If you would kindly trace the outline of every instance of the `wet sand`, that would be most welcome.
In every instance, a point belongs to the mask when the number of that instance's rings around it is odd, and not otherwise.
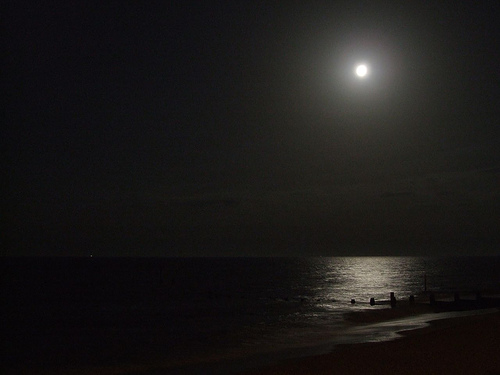
[[[375,343],[338,346],[332,353],[292,360],[265,368],[246,372],[247,375],[259,374],[266,375],[321,374],[385,374],[389,373],[408,374],[500,374],[500,311],[489,314],[463,317],[435,321],[425,328],[402,333],[404,337],[394,341]],[[353,318],[358,321],[368,318],[370,322],[382,320],[395,312],[382,311],[377,317],[372,314]]]
[[[389,373],[410,374],[500,374],[500,310],[491,309],[492,313],[482,314],[480,309],[477,315],[441,319],[434,321],[428,327],[402,332],[403,337],[396,340],[374,343],[343,345],[337,345],[332,353],[286,360],[278,364],[242,372],[237,371],[238,366],[228,367],[224,364],[218,365],[218,360],[210,361],[204,367],[201,363],[195,367],[177,367],[174,371],[171,363],[149,362],[99,367],[34,369],[28,365],[5,373],[50,375],[69,374],[77,375],[100,374],[104,375],[135,374],[147,375],[172,374],[239,373],[249,375],[340,374],[385,374]],[[346,320],[356,327],[434,312],[435,310],[427,304],[416,304],[412,306],[401,302],[396,309],[387,308],[347,314]]]

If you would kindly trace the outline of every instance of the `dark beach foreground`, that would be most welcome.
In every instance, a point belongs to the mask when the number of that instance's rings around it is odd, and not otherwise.
[[[220,362],[221,357],[194,367],[186,366],[172,367],[172,363],[149,363],[145,360],[132,361],[125,365],[76,367],[69,366],[34,369],[27,364],[16,368],[12,374],[64,374],[83,375],[94,374],[111,375],[210,374],[274,375],[313,374],[385,374],[389,373],[414,374],[500,374],[500,309],[495,309],[470,311],[471,315],[449,318],[438,318],[424,328],[400,332],[401,338],[392,341],[358,344],[339,344],[330,353],[303,357],[303,353],[297,352],[297,357],[284,360],[271,365],[254,367],[258,360],[253,364],[247,362],[243,367]],[[354,314],[346,318],[356,327],[378,323],[384,323],[410,316],[428,316],[430,306],[420,305],[415,309],[404,306]]]
[[[259,374],[265,375],[322,374],[385,374],[389,373],[412,374],[500,374],[500,310],[493,313],[433,321],[428,327],[411,331],[402,332],[403,337],[399,340],[376,343],[338,346],[332,353],[293,360],[244,373],[248,375]]]

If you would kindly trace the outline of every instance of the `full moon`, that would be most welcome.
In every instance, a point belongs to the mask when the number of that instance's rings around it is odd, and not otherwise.
[[[365,65],[358,65],[356,68],[356,75],[359,77],[365,77],[368,71],[367,66]]]

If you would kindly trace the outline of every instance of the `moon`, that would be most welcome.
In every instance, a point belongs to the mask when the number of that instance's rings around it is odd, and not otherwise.
[[[357,66],[355,71],[357,76],[361,78],[365,77],[367,75],[368,71],[368,69],[366,65],[362,64]]]

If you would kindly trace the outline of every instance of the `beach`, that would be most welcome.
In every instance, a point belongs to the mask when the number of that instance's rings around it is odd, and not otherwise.
[[[280,364],[245,372],[248,375],[338,374],[385,374],[389,373],[414,374],[500,374],[500,311],[489,314],[478,315],[433,321],[428,327],[415,330],[402,332],[403,337],[397,340],[385,342],[338,346],[332,353],[287,361]]]
[[[432,369],[455,374],[454,363],[468,373],[487,373],[498,369],[494,349],[498,347],[500,294],[496,290],[499,275],[497,258],[360,258],[213,259],[8,259],[2,264],[4,279],[1,309],[3,346],[0,357],[0,372],[7,374],[122,374],[153,375],[174,374],[303,373],[373,373],[400,368],[399,372],[429,373]],[[430,292],[420,293],[424,265],[435,302],[430,304]],[[392,309],[390,297],[393,292],[397,301]],[[460,363],[466,360],[472,361],[468,368]]]
[[[116,366],[98,366],[39,368],[22,367],[7,373],[48,375],[63,374],[84,375],[95,374],[112,375],[209,374],[273,375],[336,374],[385,374],[389,373],[410,374],[500,374],[500,310],[496,309],[471,311],[471,315],[449,318],[438,318],[423,328],[398,332],[402,336],[394,340],[368,343],[337,345],[330,353],[303,357],[297,352],[298,357],[286,359],[271,365],[251,368],[252,364],[248,363],[243,367],[214,359],[195,366],[174,366],[170,363],[140,361]],[[393,309],[387,308],[373,315],[373,311],[359,314],[351,318],[353,327],[371,326],[378,323],[385,324],[399,319],[409,311],[405,307],[395,314]],[[423,307],[413,314],[415,318],[424,317],[427,309]]]

